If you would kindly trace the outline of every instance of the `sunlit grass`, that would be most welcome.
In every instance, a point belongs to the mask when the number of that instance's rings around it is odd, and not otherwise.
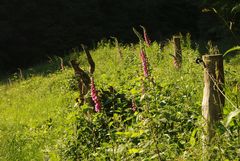
[[[65,70],[55,70],[46,74],[36,73],[22,80],[13,75],[11,84],[7,83],[0,85],[0,160],[39,160],[51,158],[53,160],[61,160],[68,149],[66,142],[70,144],[74,137],[73,122],[80,118],[85,117],[84,113],[77,113],[80,116],[75,116],[79,109],[74,108],[75,100],[78,96],[78,91],[71,88],[74,74],[72,69],[66,66]],[[201,127],[199,122],[201,118],[201,106],[203,87],[203,67],[195,63],[195,59],[201,54],[197,51],[190,48],[189,41],[182,42],[183,62],[182,68],[178,70],[174,68],[172,55],[173,51],[172,43],[169,41],[164,48],[160,50],[158,43],[154,42],[150,48],[146,47],[146,53],[150,66],[151,75],[158,86],[154,91],[149,93],[149,98],[153,100],[150,104],[152,110],[156,112],[156,116],[151,119],[159,123],[159,125],[166,124],[162,130],[158,135],[162,137],[158,145],[162,151],[161,154],[165,159],[174,159],[178,160],[198,159],[203,154],[197,152],[202,149],[198,139],[196,144],[191,144],[189,139],[200,138],[200,132],[198,133],[192,138],[191,133],[196,129],[200,131]],[[139,56],[140,49],[138,45],[120,45],[124,57],[121,59],[115,46],[111,43],[105,43],[103,42],[99,44],[97,49],[90,51],[96,64],[96,70],[94,74],[96,84],[96,88],[106,90],[111,86],[120,93],[124,93],[129,98],[136,98],[140,107],[141,105],[141,79],[143,79],[143,73]],[[153,144],[152,136],[145,134],[146,127],[139,119],[137,123],[126,128],[126,135],[129,129],[133,131],[145,131],[139,135],[144,138],[136,145],[131,142],[129,136],[118,136],[120,140],[113,143],[130,149],[117,155],[118,159],[126,157],[130,159],[156,158],[156,153]],[[226,94],[236,105],[239,97],[239,92],[232,93],[240,81],[240,66],[236,58],[225,64]],[[81,66],[84,70],[88,70],[88,65],[84,53],[77,53],[77,58]],[[108,143],[103,143],[107,147],[102,146],[98,152],[87,157],[99,156],[104,151],[103,155],[107,155],[114,156],[114,153],[108,152]],[[234,109],[228,101],[225,107],[224,117]],[[231,152],[230,148],[224,144],[225,148]],[[182,131],[184,133],[176,133],[174,130]],[[90,119],[96,116],[85,116]],[[170,125],[178,129],[171,129]],[[109,133],[109,135],[115,135],[115,133]],[[31,75],[31,71],[29,71],[28,75]],[[144,150],[145,144],[148,145]],[[237,124],[231,127],[237,127]],[[173,132],[173,136],[169,135]]]

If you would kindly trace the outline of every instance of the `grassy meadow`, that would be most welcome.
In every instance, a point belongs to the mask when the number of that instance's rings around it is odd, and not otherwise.
[[[169,40],[161,50],[157,42],[152,43],[150,47],[145,46],[145,50],[148,60],[151,80],[144,78],[139,54],[140,46],[135,44],[119,45],[123,57],[121,58],[113,42],[100,42],[96,49],[90,50],[96,65],[94,75],[95,83],[102,105],[102,110],[98,113],[94,112],[94,108],[87,104],[78,107],[75,101],[79,94],[73,69],[67,63],[70,59],[75,58],[79,61],[81,68],[87,71],[88,65],[85,53],[76,51],[65,59],[65,69],[60,71],[59,61],[54,59],[44,66],[45,73],[41,72],[36,72],[41,66],[28,70],[23,71],[24,77],[20,78],[18,73],[14,74],[8,82],[2,82],[0,86],[0,160],[9,161],[49,160],[53,161],[64,160],[152,160],[200,160],[204,158],[211,160],[237,161],[240,157],[240,129],[239,114],[229,120],[230,113],[239,109],[240,89],[240,68],[239,55],[224,61],[225,73],[225,93],[227,97],[223,112],[223,120],[217,125],[215,137],[207,148],[208,153],[203,153],[202,135],[203,131],[203,119],[201,114],[203,90],[203,66],[195,63],[196,58],[202,54],[196,49],[191,49],[191,41],[188,36],[181,39],[183,62],[181,69],[175,69],[173,62],[173,43]],[[53,70],[47,69],[48,65],[59,69]],[[136,110],[131,110],[134,103]],[[145,92],[143,93],[143,84]],[[231,122],[226,125],[227,121]]]

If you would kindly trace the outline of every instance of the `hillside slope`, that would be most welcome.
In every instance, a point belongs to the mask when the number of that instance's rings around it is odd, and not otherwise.
[[[0,160],[86,160],[190,160],[197,160],[203,157],[201,136],[202,132],[202,124],[201,107],[203,88],[203,67],[195,63],[195,59],[200,55],[197,50],[190,49],[190,40],[184,37],[182,41],[183,55],[183,67],[177,71],[174,67],[172,57],[173,49],[170,40],[161,51],[156,41],[149,47],[145,47],[147,57],[150,66],[149,70],[152,79],[148,80],[144,78],[139,55],[139,45],[119,46],[124,58],[121,59],[118,53],[118,49],[111,43],[101,42],[95,50],[90,51],[96,64],[96,69],[94,74],[95,84],[103,106],[100,113],[95,113],[94,108],[86,104],[80,107],[76,106],[75,100],[78,96],[77,84],[73,70],[69,67],[47,75],[35,74],[25,79],[14,78],[13,83],[0,85]],[[240,155],[239,148],[239,118],[234,118],[229,126],[225,126],[227,115],[236,109],[232,106],[238,104],[239,95],[240,69],[239,56],[225,63],[225,94],[231,102],[227,101],[224,110],[224,119],[217,129],[216,135],[209,150],[208,159],[226,160],[233,160]],[[84,54],[76,52],[74,56],[78,58],[80,65],[83,69],[88,70],[88,65]],[[143,84],[145,85],[143,94]]]

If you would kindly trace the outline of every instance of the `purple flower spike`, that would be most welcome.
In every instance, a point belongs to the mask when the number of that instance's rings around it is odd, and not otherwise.
[[[141,49],[140,54],[141,59],[142,63],[143,70],[144,72],[144,76],[147,78],[149,76],[148,72],[147,61],[146,56],[143,50],[144,49]]]
[[[135,112],[137,108],[135,100],[132,100],[132,111]]]
[[[143,30],[144,38],[144,40],[148,47],[151,45],[151,41],[148,36],[146,30],[143,26],[141,26]]]
[[[101,104],[98,98],[97,92],[95,86],[93,77],[91,77],[91,95],[92,99],[95,104],[95,110],[96,112],[100,112],[101,108]]]

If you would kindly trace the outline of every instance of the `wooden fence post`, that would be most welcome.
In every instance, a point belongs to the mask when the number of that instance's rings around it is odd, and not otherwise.
[[[8,77],[9,86],[13,85],[12,84],[12,80],[9,78]]]
[[[181,68],[182,62],[182,54],[181,45],[180,36],[173,36],[174,53],[174,65],[177,69]]]
[[[90,83],[91,85],[91,80],[90,78],[93,74],[95,70],[95,64],[87,47],[82,44],[83,45],[81,45],[87,57],[87,58],[89,65],[89,73],[85,72],[84,70],[79,67],[79,62],[78,64],[76,60],[71,60],[71,64],[75,72],[75,76],[77,77],[78,81],[78,87],[80,92],[80,96],[79,97],[80,101],[79,105],[83,105],[85,103],[90,103],[88,104],[93,105],[93,103],[92,98],[88,97],[87,99],[86,96],[90,90],[91,88]]]
[[[76,60],[71,60],[71,64],[75,72],[75,75],[77,79],[78,83],[79,92],[80,92],[79,98],[80,100],[79,105],[84,105],[82,104],[86,103],[85,95],[87,94],[90,89],[90,85],[91,81],[89,75],[83,70],[79,67],[79,62],[78,64]]]
[[[63,58],[59,57],[60,61],[60,66],[61,70],[64,70],[64,62]]]
[[[221,54],[218,54],[214,55],[203,55],[204,71],[204,89],[203,94],[202,109],[202,113],[204,120],[204,131],[203,140],[205,143],[205,145],[210,142],[211,139],[214,135],[214,125],[221,120],[222,116],[222,112],[225,101],[223,89],[224,81],[224,79],[223,58]]]
[[[17,68],[19,72],[19,76],[20,80],[23,80],[23,74],[21,69],[19,68]]]

